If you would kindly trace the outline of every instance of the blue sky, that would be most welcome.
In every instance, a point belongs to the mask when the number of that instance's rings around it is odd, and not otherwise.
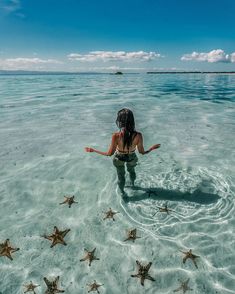
[[[186,70],[235,70],[235,27],[234,23],[235,7],[235,0],[141,0],[122,0],[116,1],[106,0],[0,0],[0,69],[66,70],[73,71],[114,71],[120,69],[128,71],[167,70],[173,69]]]

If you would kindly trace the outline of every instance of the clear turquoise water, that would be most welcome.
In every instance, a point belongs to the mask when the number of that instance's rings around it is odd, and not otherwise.
[[[31,281],[41,286],[36,289],[36,293],[45,293],[44,275],[50,279],[60,274],[59,287],[72,294],[87,293],[87,284],[94,280],[105,285],[99,288],[101,293],[172,293],[179,285],[178,279],[183,280],[189,279],[190,293],[235,293],[235,240],[234,236],[235,220],[234,196],[235,192],[235,139],[235,75],[117,75],[0,76],[0,216],[0,243],[9,238],[13,247],[19,247],[20,251],[13,253],[13,261],[0,256],[0,294],[20,294],[25,290],[22,285]],[[137,129],[143,133],[146,148],[155,143],[161,143],[161,148],[145,156],[139,155],[139,164],[137,168],[137,190],[132,190],[127,187],[128,201],[124,202],[117,189],[116,174],[110,158],[84,152],[84,146],[92,146],[103,151],[107,150],[112,132],[116,131],[115,120],[117,111],[124,106],[134,110]],[[129,276],[136,273],[135,259],[144,263],[153,262],[150,273],[157,281],[146,281],[143,288],[140,281]],[[72,229],[65,238],[67,246],[58,245],[51,249],[50,242],[40,236],[52,233],[55,224],[60,229]],[[90,250],[95,247],[98,260],[92,263],[91,267],[79,261],[84,255],[84,247]],[[183,264],[180,250],[187,251],[191,248],[199,257],[197,261],[198,270],[189,259]],[[126,238],[126,230],[136,228],[140,238],[135,243],[122,241]],[[65,195],[74,195],[78,203],[70,207],[59,205]],[[109,207],[121,213],[116,215],[116,221],[109,220],[103,221],[104,213]],[[157,206],[163,206],[166,202],[173,211],[168,215],[158,211]],[[155,193],[148,194],[148,189],[152,189]]]

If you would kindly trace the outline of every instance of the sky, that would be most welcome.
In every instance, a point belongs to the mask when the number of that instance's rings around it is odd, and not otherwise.
[[[130,72],[176,70],[235,71],[235,0],[111,0],[0,0],[0,70],[38,70],[82,72],[86,71],[107,72],[120,70]]]

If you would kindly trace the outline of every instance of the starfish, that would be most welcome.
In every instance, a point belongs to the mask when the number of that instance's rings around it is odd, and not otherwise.
[[[169,212],[173,210],[169,209],[167,204],[166,202],[164,207],[156,207],[158,208],[160,212],[166,212],[168,215],[169,213]],[[154,216],[155,216],[157,212],[153,215]]]
[[[150,281],[155,281],[155,279],[151,277],[148,273],[149,270],[152,264],[152,262],[150,262],[146,265],[141,265],[139,261],[137,259],[136,263],[138,268],[138,273],[133,275],[131,275],[131,277],[135,277],[140,278],[141,282],[141,285],[144,286],[144,283],[145,279],[152,280]]]
[[[63,290],[59,290],[58,287],[58,282],[60,277],[58,275],[53,282],[49,281],[46,277],[43,278],[45,283],[46,283],[47,287],[47,289],[45,293],[46,294],[51,294],[62,293],[66,292]]]
[[[194,289],[191,289],[188,285],[188,283],[190,279],[189,278],[184,282],[183,282],[179,280],[179,281],[181,284],[181,286],[173,291],[173,292],[177,292],[181,290],[182,290],[184,294],[187,290],[191,291]]]
[[[14,260],[13,259],[11,255],[11,253],[13,253],[21,249],[17,248],[15,248],[11,247],[10,242],[9,238],[8,240],[7,238],[4,243],[0,243],[0,256],[5,256],[9,258],[10,260]]]
[[[33,290],[39,286],[40,285],[34,285],[32,282],[32,281],[29,282],[31,283],[23,286],[26,287],[26,291],[23,292],[26,293],[31,291],[35,294],[36,294],[35,290]]]
[[[185,256],[183,259],[183,262],[184,264],[189,257],[190,260],[191,258],[196,268],[198,268],[197,263],[196,265],[196,260],[194,259],[201,257],[193,254],[191,249],[187,252],[186,252],[179,250],[186,255]]]
[[[90,284],[87,284],[90,288],[88,292],[88,293],[92,291],[98,291],[96,292],[100,293],[98,289],[100,286],[103,286],[103,284],[97,284],[95,280],[94,279],[94,283]]]
[[[137,230],[138,229],[132,229],[134,230],[129,230],[127,233],[128,235],[126,239],[123,241],[132,240],[134,242],[137,238],[141,238],[138,236],[136,236]]]
[[[71,230],[69,229],[67,229],[63,231],[59,231],[59,230],[55,225],[54,229],[54,233],[52,235],[46,236],[48,235],[43,235],[43,237],[51,241],[52,241],[51,248],[55,246],[56,244],[60,244],[67,245],[65,241],[64,240],[65,235]]]
[[[104,220],[110,218],[114,219],[112,220],[115,221],[114,216],[116,214],[120,212],[115,212],[111,210],[113,209],[109,208],[109,209],[106,213],[105,211],[106,216],[102,219]]]
[[[84,258],[80,259],[80,262],[87,260],[89,261],[89,266],[91,266],[91,262],[94,260],[99,260],[99,258],[96,258],[94,254],[96,249],[95,247],[92,251],[88,251],[87,249],[83,249],[86,251],[86,254]]]
[[[73,203],[79,203],[75,201],[74,200],[74,196],[75,198],[74,194],[72,197],[66,196],[64,196],[65,200],[62,202],[58,204],[62,205],[60,204],[64,204],[68,203],[69,207],[70,208]]]

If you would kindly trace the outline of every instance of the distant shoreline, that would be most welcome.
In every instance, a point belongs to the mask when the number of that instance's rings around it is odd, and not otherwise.
[[[214,72],[210,71],[179,71],[175,72],[171,71],[166,72],[162,71],[163,72],[147,72],[147,74],[235,74],[235,71],[229,71],[231,72],[223,71],[212,71]]]
[[[34,71],[14,70],[0,70],[0,76],[7,75],[97,75],[95,74],[108,75],[112,74],[114,73],[106,72],[75,72],[45,71]],[[124,72],[123,75],[138,74],[235,74],[235,71],[150,71],[146,72]]]

